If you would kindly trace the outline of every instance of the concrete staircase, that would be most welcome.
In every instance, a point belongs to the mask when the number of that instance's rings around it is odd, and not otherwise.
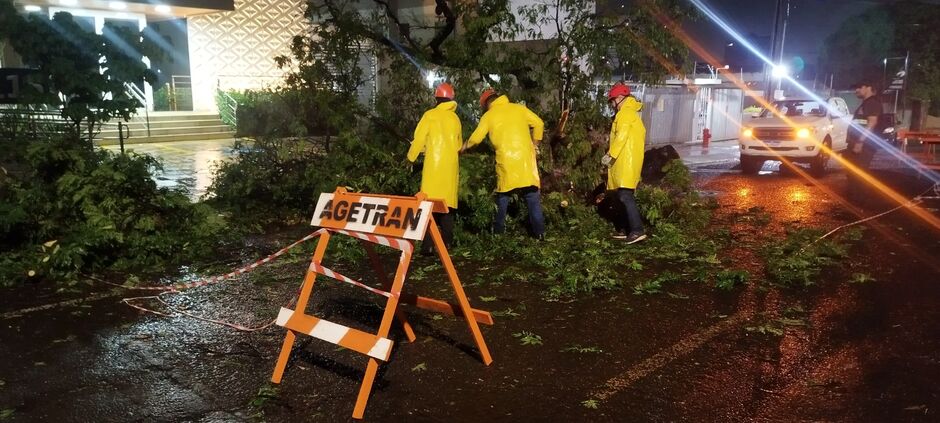
[[[148,136],[147,119],[144,113],[140,112],[129,121],[125,123],[130,132],[129,137],[125,131],[125,144],[185,141],[197,141],[234,138],[234,132],[232,128],[222,122],[218,114],[205,112],[149,112],[150,130]],[[119,145],[118,126],[116,120],[102,126],[101,130],[94,142],[98,145]]]

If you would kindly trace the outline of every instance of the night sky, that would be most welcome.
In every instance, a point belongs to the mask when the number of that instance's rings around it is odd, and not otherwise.
[[[835,31],[847,17],[859,14],[878,3],[874,1],[842,0],[790,0],[790,18],[788,24],[784,49],[784,57],[785,61],[797,55],[802,57],[808,65],[816,64],[822,42],[826,37]],[[773,28],[775,0],[703,0],[728,23],[744,36],[769,37]],[[725,46],[732,40],[730,36],[706,17],[702,17],[698,22],[690,23],[685,27],[714,55],[720,59],[724,57]]]

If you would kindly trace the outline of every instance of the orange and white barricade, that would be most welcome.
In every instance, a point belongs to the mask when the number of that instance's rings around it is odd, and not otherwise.
[[[341,187],[334,192],[321,194],[311,224],[323,228],[303,283],[295,310],[281,308],[275,323],[288,329],[271,379],[273,383],[280,383],[297,334],[304,334],[357,352],[369,357],[364,376],[353,412],[353,418],[362,419],[378,367],[378,360],[388,361],[393,345],[388,335],[393,319],[398,318],[410,343],[415,340],[415,334],[405,315],[397,308],[399,303],[408,304],[431,311],[464,316],[485,365],[490,365],[492,359],[477,323],[492,325],[493,319],[489,312],[471,308],[431,212],[449,212],[441,200],[428,200],[423,192],[411,197],[350,193]],[[322,275],[363,288],[373,293],[387,298],[384,313],[377,332],[373,334],[345,326],[309,315],[305,312],[317,275]],[[430,230],[432,238],[456,296],[456,303],[403,293],[402,290],[414,248],[411,240],[423,240],[426,230]],[[358,238],[368,254],[372,266],[384,288],[378,289],[354,280],[321,265],[331,234],[341,234]],[[388,280],[373,244],[379,244],[402,251],[394,279]]]

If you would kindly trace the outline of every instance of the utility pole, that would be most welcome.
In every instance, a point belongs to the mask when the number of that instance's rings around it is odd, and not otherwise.
[[[782,0],[776,0],[775,11],[770,43],[770,54],[769,56],[772,61],[776,60],[777,52],[777,35],[779,31],[779,27],[782,4]],[[764,63],[764,78],[765,100],[769,102],[773,102],[773,82],[772,75],[773,65]]]
[[[783,65],[784,50],[787,26],[789,18],[790,12],[790,4],[789,0],[784,0],[786,9],[785,13],[783,17],[782,30],[782,34],[781,34],[778,52],[778,56],[775,60],[777,65],[782,67]],[[781,75],[778,79],[776,89],[779,90],[781,89],[783,79],[785,75]]]

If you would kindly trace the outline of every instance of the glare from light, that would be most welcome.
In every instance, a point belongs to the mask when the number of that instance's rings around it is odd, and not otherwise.
[[[760,60],[775,69],[778,67],[759,49],[726,22],[701,0],[689,0],[696,8],[717,25]],[[882,147],[882,150],[886,151],[901,162],[917,171],[920,175],[925,177],[935,183],[940,183],[940,178],[924,169],[924,166],[907,156],[886,145],[883,140],[876,139],[872,139],[872,141]],[[814,93],[809,89],[791,78],[787,74],[781,77],[792,83],[793,87],[810,98],[823,104],[832,113],[837,112],[827,102]],[[865,132],[863,128],[859,127],[857,123],[851,122],[850,126],[861,132]]]
[[[789,196],[789,199],[794,202],[800,202],[805,200],[807,196],[805,191],[804,193],[804,191],[800,189],[796,189],[791,192]]]
[[[798,129],[797,134],[796,134],[798,138],[808,138],[810,135],[810,130],[807,128],[802,128]]]
[[[127,4],[123,2],[113,1],[108,4],[109,8],[116,10],[123,10],[127,8]]]
[[[59,3],[64,6],[77,6],[78,4],[78,0],[59,0]]]
[[[155,11],[162,14],[170,14],[171,12],[171,7],[167,5],[156,5],[155,7]]]
[[[32,5],[26,5],[25,7],[24,5],[24,10],[28,12],[37,12],[41,11],[41,7],[40,6]]]
[[[773,66],[774,64],[766,55],[726,22],[701,0],[689,0],[695,7],[736,41],[746,48],[756,57],[767,64]],[[935,183],[940,183],[940,177],[930,172],[920,163],[889,145],[884,141],[876,137],[870,137],[871,141],[903,164],[915,170],[918,174]],[[848,171],[859,174],[864,180],[895,201],[901,203],[908,200],[859,168],[837,156],[839,163],[846,167]],[[821,102],[832,112],[835,110],[811,90],[788,76],[784,76],[795,89],[812,99]],[[940,220],[918,208],[914,207],[910,210],[916,215],[929,223],[936,228],[940,228]],[[851,127],[860,132],[865,132],[857,123],[851,122]]]
[[[435,84],[439,77],[437,73],[435,71],[431,70],[432,71],[428,71],[426,78],[429,87],[433,88]]]
[[[734,42],[730,42],[726,45],[729,47],[733,47],[734,46]]]
[[[772,69],[772,76],[777,79],[784,78],[789,75],[789,69],[784,65],[774,65]]]
[[[745,128],[742,132],[742,136],[746,138],[751,138],[753,135],[753,129],[751,128]]]

